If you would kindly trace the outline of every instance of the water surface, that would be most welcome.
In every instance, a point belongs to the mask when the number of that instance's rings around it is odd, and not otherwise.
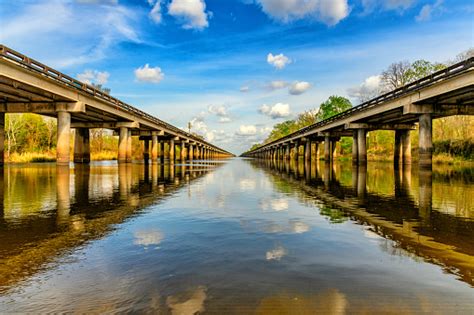
[[[236,159],[225,161],[203,162],[196,161],[192,164],[158,165],[100,163],[72,168],[57,168],[54,164],[5,167],[3,178],[3,207],[0,214],[0,312],[75,312],[79,313],[138,312],[184,314],[204,313],[247,314],[292,313],[296,314],[331,313],[471,313],[474,307],[474,169],[435,166],[432,172],[420,171],[414,166],[394,170],[391,164],[369,163],[369,168],[353,167],[349,164],[291,164]]]

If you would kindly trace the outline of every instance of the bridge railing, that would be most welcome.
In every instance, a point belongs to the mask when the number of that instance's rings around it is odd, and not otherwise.
[[[347,117],[355,113],[371,109],[385,102],[429,86],[443,80],[456,76],[473,68],[474,68],[474,57],[470,58],[441,70],[433,73],[427,76],[386,93],[372,99],[322,121],[302,128],[288,135],[265,144],[253,151],[257,151],[264,147],[270,146],[274,144],[306,133],[310,131],[324,126]]]
[[[79,90],[99,99],[104,100],[115,105],[117,109],[140,116],[147,119],[152,122],[167,129],[186,136],[186,137],[205,144],[209,146],[224,152],[229,153],[213,145],[198,137],[153,116],[133,106],[123,102],[92,86],[60,72],[45,65],[4,45],[0,45],[0,56],[13,61],[20,65],[43,75],[49,78],[60,82],[68,86]]]

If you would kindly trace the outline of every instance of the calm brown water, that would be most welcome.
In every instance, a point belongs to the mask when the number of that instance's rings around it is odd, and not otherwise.
[[[134,164],[120,167],[113,163],[94,163],[90,167],[58,168],[53,164],[14,166],[6,167],[0,184],[3,201],[0,216],[0,313],[130,313],[190,314],[201,313],[228,314],[300,314],[403,313],[472,314],[474,309],[474,169],[435,166],[432,172],[419,172],[416,167],[394,170],[391,164],[369,163],[368,168],[354,168],[349,164],[278,164],[251,160],[235,159],[222,162],[206,162],[174,166]]]

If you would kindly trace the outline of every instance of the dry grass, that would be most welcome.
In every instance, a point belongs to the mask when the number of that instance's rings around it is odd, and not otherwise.
[[[55,152],[30,152],[26,153],[12,153],[10,156],[6,157],[6,162],[13,163],[31,163],[48,162],[52,162],[56,161],[56,156]]]
[[[101,161],[106,160],[116,160],[117,158],[117,152],[115,151],[102,151],[98,152],[95,152],[91,153],[91,160]]]

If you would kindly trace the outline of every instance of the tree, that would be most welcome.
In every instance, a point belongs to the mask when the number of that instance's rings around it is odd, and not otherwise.
[[[439,63],[432,63],[428,61],[420,59],[413,62],[408,69],[405,74],[407,83],[413,82],[445,68],[446,68],[446,65]]]
[[[352,106],[351,102],[347,98],[333,95],[328,98],[325,102],[320,105],[319,111],[317,115],[318,121],[322,121],[345,111],[351,108]]]
[[[382,79],[383,85],[386,89],[391,90],[395,89],[404,85],[408,83],[407,71],[409,71],[411,64],[407,61],[399,61],[401,62],[392,63],[386,70],[382,72]]]
[[[455,58],[456,59],[447,62],[448,65],[452,65],[454,64],[468,59],[474,57],[474,48],[470,48],[458,54]]]

